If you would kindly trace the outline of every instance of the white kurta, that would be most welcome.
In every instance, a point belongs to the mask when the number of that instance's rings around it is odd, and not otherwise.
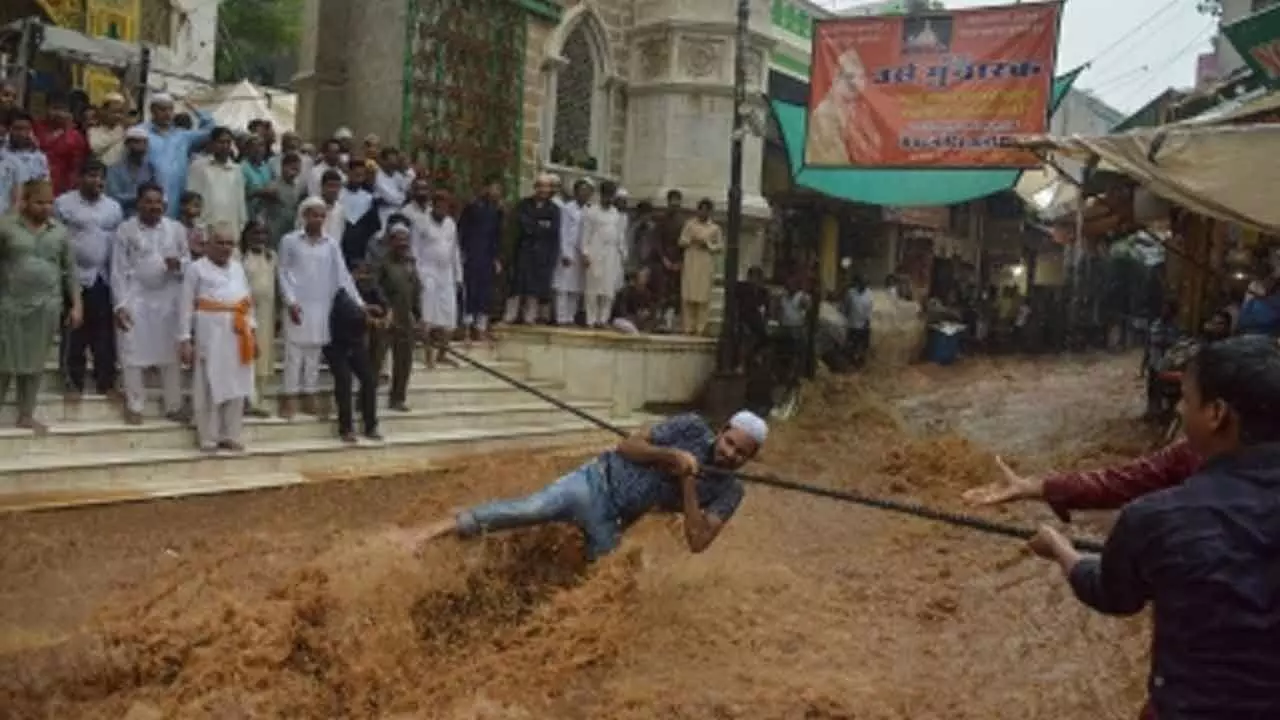
[[[584,270],[581,260],[583,216],[591,206],[583,206],[572,200],[561,207],[560,256],[557,260],[553,277],[553,290],[563,293],[579,293],[583,292]],[[568,266],[563,262],[566,257],[570,260]]]
[[[303,231],[296,231],[285,236],[282,240],[278,257],[278,277],[281,296],[287,307],[297,303],[302,309],[301,323],[295,324],[286,316],[283,323],[286,343],[304,346],[324,346],[330,342],[330,315],[335,297],[339,289],[345,289],[355,302],[362,304],[362,300],[343,259],[338,244],[325,234],[318,239],[309,238]]]
[[[235,313],[222,310],[204,311],[197,309],[197,303],[203,299],[231,307],[252,294],[242,264],[233,259],[221,268],[205,257],[192,263],[187,269],[182,287],[180,324],[178,336],[180,340],[191,340],[194,329],[195,351],[194,373],[196,378],[207,382],[211,400],[216,406],[231,400],[248,398],[253,393],[254,363],[242,363],[237,335],[234,329]],[[257,326],[251,308],[247,318],[251,330]]]
[[[322,230],[323,234],[335,240],[340,246],[342,237],[345,231],[347,220],[341,204],[336,202],[332,205],[327,207],[327,212]],[[302,208],[300,205],[296,218],[296,230],[301,231],[304,226],[304,221]]]
[[[582,255],[589,260],[584,272],[584,293],[591,296],[614,295],[623,283],[623,258],[625,250],[625,233],[622,214],[614,207],[591,206],[582,215]]]
[[[178,363],[177,350],[180,300],[184,273],[191,260],[184,226],[173,220],[163,217],[155,226],[147,226],[136,217],[125,221],[118,227],[116,244],[111,257],[111,284],[116,310],[127,309],[133,325],[128,331],[117,331],[118,352],[122,366],[142,368]],[[178,270],[167,269],[166,258],[178,258]]]
[[[422,305],[423,321],[432,328],[453,328],[457,326],[457,289],[463,278],[461,258],[456,225],[453,219],[447,216],[439,221],[428,213],[424,218],[414,220],[415,224],[412,239],[412,250],[422,287]]]
[[[375,177],[374,196],[379,203],[379,216],[380,226],[385,228],[387,219],[406,203],[406,193],[409,186],[401,181],[405,177],[403,173],[388,174],[380,168]]]
[[[203,162],[193,162],[188,171],[187,190],[199,193],[203,199],[200,221],[210,227],[222,224],[229,226],[238,236],[248,221],[244,177],[240,165],[230,161],[220,163],[210,158]]]
[[[307,191],[309,196],[314,196],[319,197],[322,191],[324,174],[330,170],[334,170],[341,176],[344,186],[346,182],[346,172],[343,166],[329,166],[322,160],[315,163],[307,176]]]

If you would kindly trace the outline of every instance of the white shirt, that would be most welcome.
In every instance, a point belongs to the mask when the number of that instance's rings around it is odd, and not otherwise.
[[[345,186],[346,180],[346,172],[340,167],[330,166],[322,161],[318,161],[311,169],[307,177],[307,191],[309,196],[320,196],[322,190],[324,174],[330,170],[337,172],[340,176],[342,182]]]
[[[81,194],[78,189],[63,194],[56,199],[54,206],[55,215],[67,228],[70,234],[79,281],[82,287],[91,287],[101,279],[109,282],[111,257],[117,229],[124,220],[123,211],[119,203],[104,194],[92,201]]]
[[[210,227],[222,224],[228,225],[237,235],[242,231],[248,220],[243,173],[239,164],[229,161],[220,163],[211,157],[203,162],[193,162],[189,168],[187,189],[200,194],[203,199],[200,221]]]

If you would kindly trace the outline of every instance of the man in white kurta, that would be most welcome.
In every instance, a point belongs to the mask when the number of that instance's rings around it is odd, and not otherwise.
[[[146,397],[143,373],[146,368],[157,367],[162,379],[164,412],[169,419],[183,423],[181,376],[177,343],[180,299],[184,274],[191,259],[185,230],[181,224],[165,216],[163,192],[158,185],[144,184],[138,191],[138,215],[120,224],[111,258],[111,287],[114,299],[117,349],[121,367],[125,397],[125,421],[131,424],[141,424]]]
[[[177,337],[183,362],[192,365],[192,390],[197,436],[200,448],[208,453],[218,450],[242,451],[241,432],[246,401],[253,391],[256,329],[251,290],[242,264],[233,258],[237,234],[228,224],[214,226],[204,257],[190,264],[184,276]]]
[[[200,194],[203,200],[200,222],[209,227],[222,224],[236,228],[237,235],[248,222],[244,176],[240,165],[231,159],[233,137],[230,130],[219,126],[211,135],[211,148],[207,158],[200,162],[191,162],[188,173],[187,190]]]
[[[362,307],[363,302],[343,259],[338,242],[324,231],[326,206],[323,200],[312,197],[302,203],[304,229],[288,234],[282,239],[278,259],[279,291],[288,313],[284,322],[285,358],[280,414],[287,419],[294,417],[294,400],[301,399],[303,412],[325,414],[316,403],[319,398],[319,370],[323,347],[330,342],[330,315],[337,292],[342,288]]]
[[[584,278],[584,294],[586,322],[589,327],[604,328],[610,320],[615,296],[622,283],[625,230],[621,214],[613,204],[617,186],[609,180],[601,184],[598,204],[587,207],[582,218],[582,242],[581,253],[585,267]]]
[[[582,299],[584,276],[584,267],[581,254],[582,218],[590,203],[594,190],[593,184],[588,179],[580,179],[574,185],[574,198],[562,206],[560,234],[560,258],[554,272],[552,285],[555,292],[555,317],[557,325],[566,326],[573,325]]]
[[[463,273],[460,248],[455,220],[445,213],[452,203],[452,196],[446,190],[437,190],[433,195],[430,211],[423,215],[408,216],[414,224],[411,246],[422,288],[421,312],[423,322],[435,343],[445,343],[458,324],[457,294],[462,283]],[[426,362],[430,367],[439,361],[449,361],[442,349],[433,357],[429,346],[426,350]]]

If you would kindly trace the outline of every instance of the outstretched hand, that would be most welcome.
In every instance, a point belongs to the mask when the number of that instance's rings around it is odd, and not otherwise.
[[[1019,500],[1036,499],[1043,497],[1043,485],[1038,479],[1023,477],[1010,468],[998,455],[995,460],[1000,473],[1000,479],[986,485],[971,489],[963,493],[962,497],[965,502],[973,506],[996,506]]]

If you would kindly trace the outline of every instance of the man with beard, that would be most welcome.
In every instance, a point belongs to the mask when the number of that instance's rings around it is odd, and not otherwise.
[[[683,209],[683,193],[674,189],[667,192],[667,203],[664,215],[657,222],[657,240],[650,259],[651,281],[661,307],[663,331],[674,331],[674,317],[680,302],[681,276],[683,253],[680,242],[686,219]]]
[[[529,496],[492,502],[468,509],[420,530],[395,533],[403,544],[416,549],[423,542],[452,533],[466,539],[487,532],[535,526],[555,522],[572,523],[584,534],[588,559],[594,561],[616,549],[625,530],[650,511],[682,515],[685,540],[690,552],[699,553],[708,548],[735,513],[744,495],[743,482],[732,473],[756,455],[767,438],[768,428],[764,420],[748,411],[740,411],[717,433],[701,417],[691,414],[681,415],[631,435],[613,448]]]
[[[148,157],[158,172],[158,179],[163,191],[163,200],[167,205],[166,214],[171,218],[177,218],[180,208],[178,201],[185,189],[192,150],[208,141],[214,125],[212,117],[198,110],[199,129],[185,129],[177,126],[174,120],[174,101],[171,96],[161,93],[153,96],[150,105],[150,121],[142,125],[148,132]]]
[[[140,425],[147,395],[143,375],[145,368],[156,367],[162,378],[164,411],[169,420],[184,423],[181,372],[178,355],[177,338],[183,277],[192,256],[182,224],[165,216],[163,189],[149,183],[138,190],[138,215],[120,224],[111,260],[111,286],[115,305],[116,341],[123,373],[125,400],[125,423]]]
[[[559,259],[561,211],[552,199],[553,187],[550,175],[541,175],[535,183],[533,195],[520,201],[516,209],[518,228],[514,261],[512,265],[512,295],[507,304],[505,321],[512,324],[519,316],[525,324],[531,325],[537,322],[540,303],[550,301],[553,270]]]
[[[178,327],[179,353],[184,364],[192,367],[192,394],[199,448],[206,452],[223,451],[242,452],[241,432],[246,401],[253,393],[255,355],[257,351],[256,328],[251,289],[241,263],[232,257],[236,247],[236,230],[226,223],[213,226],[204,257],[192,263],[186,270],[182,286]]]
[[[8,211],[15,204],[22,187],[33,180],[48,179],[50,175],[50,168],[46,157],[37,146],[32,118],[25,111],[13,110],[8,113],[8,146],[0,146],[0,216]],[[0,125],[5,122],[0,118]]]
[[[135,126],[124,132],[124,154],[117,163],[108,167],[106,177],[106,193],[121,206],[126,217],[133,217],[137,213],[136,202],[139,188],[143,185],[157,182],[158,174],[155,167],[148,158],[148,134],[145,129]]]
[[[66,390],[72,400],[78,399],[85,390],[86,352],[92,353],[96,393],[106,396],[115,389],[116,361],[112,298],[110,284],[111,255],[119,225],[124,221],[123,210],[117,201],[103,194],[105,168],[97,160],[90,160],[81,171],[79,188],[58,197],[54,206],[55,215],[69,231],[80,291],[84,321],[78,329],[64,331],[62,361]]]
[[[17,427],[43,433],[47,428],[35,418],[35,410],[46,361],[56,328],[64,311],[64,297],[71,301],[65,312],[65,325],[73,330],[81,324],[82,307],[65,227],[52,219],[53,196],[50,182],[42,179],[26,181],[19,189],[19,212],[0,216],[0,317],[0,405],[4,402],[11,386],[17,385]]]
[[[486,178],[483,190],[463,211],[458,222],[459,240],[463,259],[465,298],[463,313],[464,330],[469,333],[469,340],[480,340],[482,336],[492,343],[494,339],[488,328],[491,299],[495,278],[501,271],[500,253],[504,215],[502,204],[503,185],[500,176],[492,175]]]

